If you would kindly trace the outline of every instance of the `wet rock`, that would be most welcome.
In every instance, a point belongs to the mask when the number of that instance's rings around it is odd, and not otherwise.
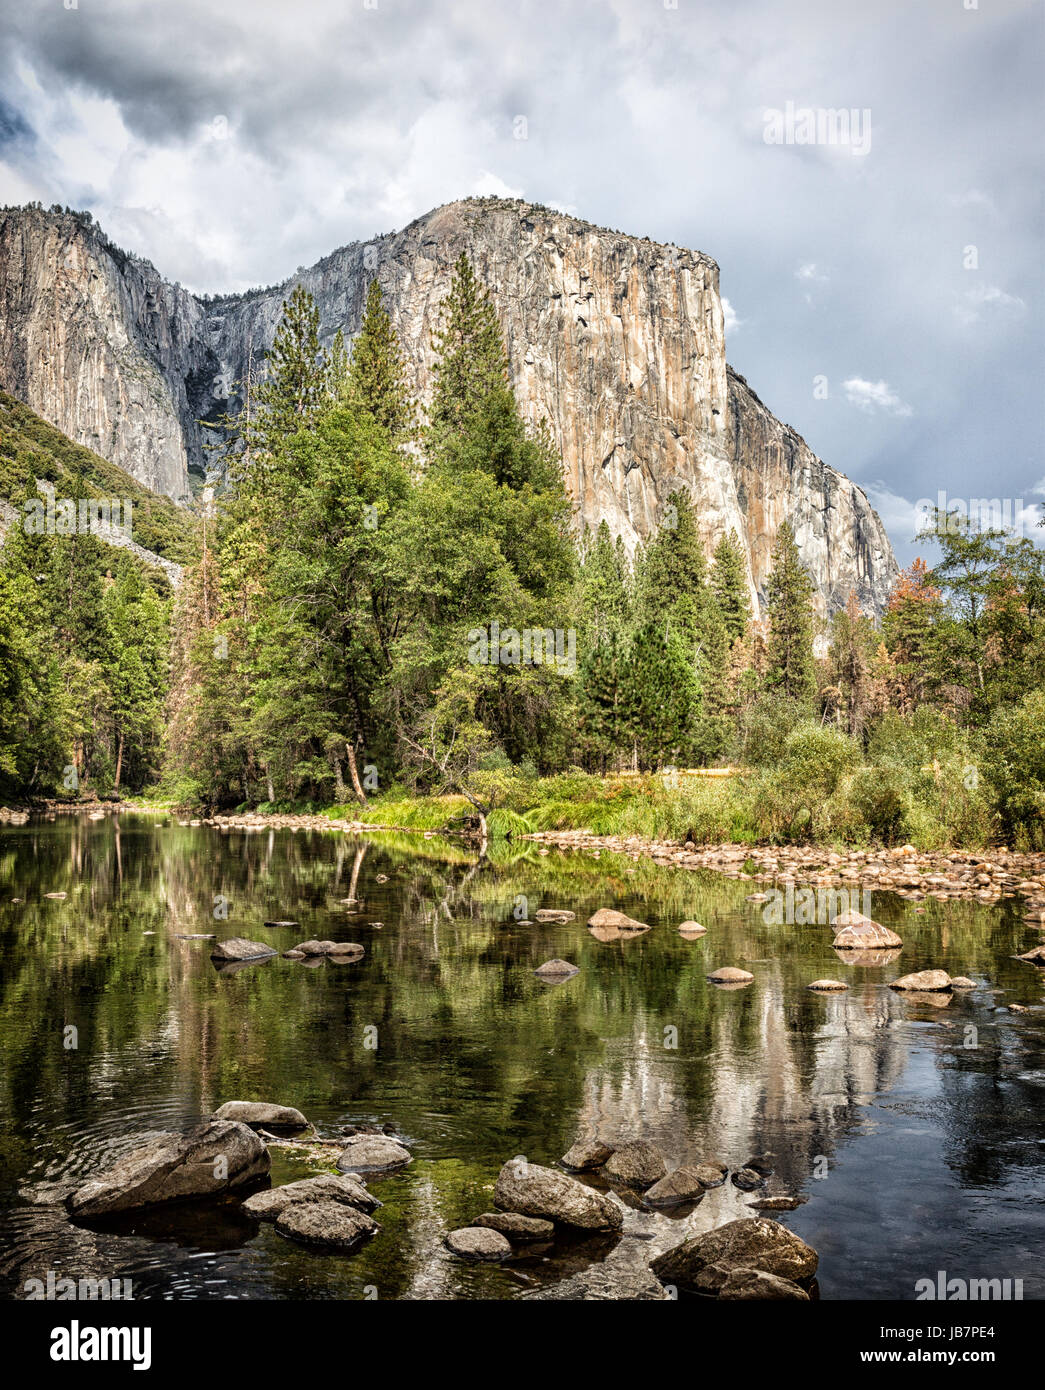
[[[959,976],[957,977],[952,977],[950,982],[952,990],[969,990],[978,988],[977,983],[973,980],[966,977]]]
[[[262,924],[267,928],[296,928],[300,926],[299,922],[295,920],[285,919],[278,919],[276,920],[267,920]]]
[[[707,976],[708,980],[716,984],[729,985],[746,985],[751,983],[754,978],[753,974],[736,967],[727,966],[718,968]]]
[[[310,957],[333,956],[361,958],[365,953],[365,949],[361,944],[350,942],[338,942],[327,940],[310,940],[300,943],[292,949],[306,958]]]
[[[210,1197],[250,1183],[267,1174],[271,1165],[265,1143],[247,1126],[230,1120],[207,1119],[186,1135],[160,1134],[81,1186],[67,1198],[66,1207],[74,1217],[94,1218],[173,1201]]]
[[[536,920],[540,922],[567,923],[574,921],[576,916],[574,912],[562,909],[539,909],[536,914]]]
[[[694,921],[686,921],[681,923],[678,929],[680,935],[688,939],[695,939],[705,934],[707,930],[704,926]]]
[[[766,893],[758,892],[757,893],[746,896],[746,902],[757,904],[768,901],[768,896]]]
[[[604,1166],[603,1171],[606,1176],[620,1183],[642,1189],[653,1185],[666,1176],[667,1168],[663,1156],[651,1143],[644,1141],[632,1141],[617,1148]]]
[[[791,1211],[796,1209],[807,1202],[808,1198],[804,1196],[775,1196],[762,1198],[746,1204],[750,1208],[765,1211]]]
[[[1031,963],[1039,967],[1045,967],[1045,944],[1034,947],[1027,952],[1020,955],[1017,958],[1023,961]]]
[[[923,991],[908,990],[904,992],[905,1003],[925,1006],[939,1009],[947,1007],[954,996],[950,989],[945,990]]]
[[[563,1281],[541,1289],[524,1293],[521,1297],[526,1300],[557,1301],[667,1301],[670,1297],[648,1269],[604,1264],[593,1266]]]
[[[542,1218],[581,1229],[597,1231],[619,1231],[623,1225],[623,1209],[608,1195],[596,1191],[556,1170],[529,1163],[522,1159],[512,1159],[503,1166],[495,1183],[494,1202],[499,1209]]]
[[[533,972],[539,978],[550,980],[561,980],[571,977],[579,972],[579,968],[571,963],[558,958],[554,958],[544,963]]]
[[[19,1189],[19,1198],[34,1206],[64,1206],[69,1196],[82,1185],[79,1179],[69,1179],[67,1180],[47,1181],[38,1183]]]
[[[705,1170],[710,1174],[715,1173],[715,1179],[707,1184],[702,1181],[701,1170],[695,1167],[681,1166],[654,1184],[646,1191],[644,1200],[650,1207],[668,1207],[701,1201],[708,1186],[719,1186],[724,1179],[716,1170]]]
[[[253,960],[278,954],[271,946],[241,938],[232,938],[221,942],[217,942],[211,951],[211,960],[236,962]]]
[[[819,992],[833,992],[846,991],[849,987],[845,983],[831,979],[825,978],[816,980],[807,986],[808,989]]]
[[[296,949],[291,949],[283,953],[283,958],[295,960],[305,960],[306,956],[305,953]]]
[[[605,908],[597,910],[589,920],[587,924],[589,928],[598,929],[615,929],[619,932],[643,932],[650,929],[648,924],[636,920],[619,911]]]
[[[695,1166],[693,1170],[704,1189],[714,1189],[725,1183],[729,1171],[726,1165],[713,1160],[703,1162]]]
[[[889,987],[894,990],[926,992],[945,991],[951,989],[950,978],[946,971],[935,969],[931,969],[910,974],[890,982]]]
[[[262,1128],[275,1131],[297,1131],[307,1128],[309,1123],[301,1112],[292,1107],[263,1102],[228,1101],[215,1111],[215,1117],[239,1122],[254,1128]]]
[[[762,1270],[746,1267],[731,1269],[718,1291],[718,1298],[726,1300],[782,1300],[809,1301],[809,1294],[793,1281]]]
[[[511,1242],[521,1244],[549,1240],[553,1238],[555,1229],[553,1221],[529,1216],[514,1212],[491,1212],[482,1214],[473,1221],[473,1227],[488,1228],[499,1233]]]
[[[242,1204],[242,1210],[257,1220],[274,1222],[290,1204],[297,1202],[331,1201],[338,1202],[369,1214],[383,1205],[361,1182],[347,1175],[322,1174],[254,1194]]]
[[[872,920],[850,912],[841,914],[832,920],[832,926],[840,927],[832,943],[835,950],[876,950],[897,948],[902,946],[902,940],[896,933]],[[859,921],[845,920],[859,917]]]
[[[486,1227],[473,1226],[458,1229],[449,1233],[444,1242],[448,1249],[461,1258],[480,1261],[499,1261],[511,1255],[511,1246],[507,1238],[496,1230]]]
[[[731,1222],[710,1232],[690,1239],[657,1257],[651,1263],[652,1271],[662,1283],[700,1292],[718,1292],[735,1268],[751,1268],[805,1285],[815,1276],[818,1260],[816,1252],[796,1235],[779,1223],[764,1217],[752,1217]]]
[[[764,1185],[766,1178],[764,1174],[752,1168],[744,1167],[733,1172],[731,1180],[734,1185],[743,1191],[752,1191]]]
[[[564,1167],[574,1171],[586,1171],[602,1167],[614,1153],[613,1147],[596,1138],[578,1138],[560,1161]]]
[[[380,1173],[393,1171],[405,1166],[410,1162],[412,1157],[408,1149],[394,1139],[382,1134],[360,1134],[349,1139],[337,1160],[337,1167],[340,1172],[369,1173]]]
[[[277,1219],[275,1225],[276,1232],[286,1238],[310,1246],[347,1253],[380,1231],[380,1226],[367,1214],[336,1200],[296,1201],[286,1206]]]

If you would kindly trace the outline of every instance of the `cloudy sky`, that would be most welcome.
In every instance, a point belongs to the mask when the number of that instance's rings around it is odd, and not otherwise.
[[[701,249],[718,260],[727,308],[727,356],[775,413],[872,494],[904,563],[913,558],[914,504],[923,498],[1005,498],[1026,528],[1045,499],[1042,171],[1043,8],[1035,0],[403,0],[0,0],[0,204],[37,199],[90,209],[113,239],[196,291],[275,283],[339,245],[401,227],[435,205],[472,193],[520,194],[628,233]],[[848,142],[807,141],[804,111],[852,112]]]

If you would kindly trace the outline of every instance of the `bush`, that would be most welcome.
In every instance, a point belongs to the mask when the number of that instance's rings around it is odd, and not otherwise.
[[[1045,841],[1045,692],[1038,690],[1028,693],[1016,707],[996,711],[984,733],[984,772],[1001,829],[1006,836],[1030,848],[1042,848]]]

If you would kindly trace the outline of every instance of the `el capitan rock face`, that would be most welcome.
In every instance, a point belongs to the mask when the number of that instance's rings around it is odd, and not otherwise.
[[[491,293],[505,334],[515,392],[528,419],[547,418],[562,452],[565,477],[581,523],[590,527],[605,519],[631,550],[659,524],[669,494],[683,487],[694,495],[707,547],[733,527],[746,545],[753,596],[763,591],[777,526],[790,518],[824,607],[839,607],[854,588],[866,609],[881,609],[897,571],[888,538],[861,489],[816,457],[795,432],[775,419],[743,379],[727,368],[717,264],[706,255],[598,228],[564,214],[513,199],[454,202],[425,215],[400,232],[341,248],[276,289],[205,302],[162,280],[150,264],[112,249],[97,228],[74,216],[24,208],[0,212],[0,382],[69,434],[120,464],[146,484],[177,498],[188,492],[188,466],[204,467],[199,418],[214,418],[239,404],[232,390],[272,342],[286,294],[300,281],[318,301],[324,340],[358,331],[368,282],[377,273],[421,400],[430,397],[434,353],[431,339],[456,258],[465,251]]]

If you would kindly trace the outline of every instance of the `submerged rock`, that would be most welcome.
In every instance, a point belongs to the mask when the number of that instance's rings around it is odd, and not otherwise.
[[[588,921],[587,926],[594,929],[614,929],[619,932],[643,932],[649,930],[649,925],[616,910],[604,908],[596,911]]]
[[[637,1188],[646,1188],[660,1181],[668,1172],[663,1156],[652,1144],[645,1141],[632,1141],[616,1149],[606,1163],[603,1170],[606,1176],[618,1182]]]
[[[623,1225],[623,1210],[613,1199],[556,1170],[529,1163],[523,1159],[513,1159],[503,1165],[495,1184],[494,1201],[498,1209],[542,1218],[581,1229],[596,1231],[619,1231]]]
[[[579,972],[579,968],[571,963],[558,958],[554,958],[544,963],[533,972],[539,978],[551,980],[561,980],[571,977]]]
[[[932,969],[910,974],[890,982],[889,987],[893,990],[927,992],[946,991],[951,988],[950,978],[946,971],[936,969]]]
[[[536,921],[541,922],[566,923],[574,921],[576,916],[574,912],[563,909],[539,909],[536,914]]]
[[[835,980],[826,978],[817,980],[807,985],[807,989],[819,992],[840,992],[845,991],[849,988],[845,983]]]
[[[791,1211],[806,1203],[808,1198],[804,1196],[776,1196],[762,1198],[746,1204],[749,1208],[766,1211]]]
[[[336,1200],[318,1200],[314,1201],[295,1201],[286,1206],[277,1219],[275,1225],[277,1233],[289,1239],[308,1245],[346,1253],[354,1249],[364,1240],[378,1233],[381,1227],[367,1214]]]
[[[379,1208],[382,1204],[361,1182],[347,1175],[322,1174],[254,1194],[242,1204],[242,1210],[257,1220],[274,1222],[290,1204],[297,1202],[324,1201],[340,1202],[368,1214]]]
[[[602,1167],[614,1153],[613,1147],[596,1138],[578,1138],[560,1161],[564,1167],[574,1171],[586,1171]]]
[[[707,975],[707,979],[715,984],[726,985],[748,985],[754,980],[753,974],[736,967],[727,966],[719,968]]]
[[[526,1292],[521,1297],[526,1300],[555,1301],[667,1301],[670,1297],[648,1269],[605,1264],[593,1266],[565,1280],[538,1290]]]
[[[812,1248],[781,1224],[765,1217],[741,1218],[684,1242],[654,1259],[650,1267],[662,1283],[693,1291],[717,1293],[735,1269],[744,1268],[753,1269],[806,1285],[816,1274],[818,1256]]]
[[[361,1134],[347,1140],[345,1146],[337,1160],[337,1166],[340,1172],[375,1173],[393,1171],[406,1165],[413,1160],[408,1149],[394,1139],[381,1134]]]
[[[654,1184],[646,1191],[644,1199],[647,1205],[654,1207],[668,1207],[685,1204],[694,1204],[702,1200],[707,1187],[720,1185],[724,1180],[717,1170],[706,1170],[708,1174],[715,1173],[715,1180],[710,1183],[703,1183],[699,1168],[681,1166]]]
[[[245,1124],[216,1118],[203,1121],[186,1135],[160,1134],[69,1194],[66,1205],[73,1217],[99,1217],[168,1202],[210,1197],[244,1185],[268,1174],[271,1164],[264,1142]]]
[[[510,1243],[504,1235],[495,1230],[485,1226],[472,1226],[458,1229],[449,1233],[445,1238],[446,1247],[460,1257],[465,1259],[487,1261],[498,1261],[510,1256],[512,1252]]]
[[[488,1228],[499,1233],[514,1243],[528,1243],[552,1239],[554,1235],[554,1223],[549,1220],[528,1216],[515,1212],[491,1212],[482,1214],[473,1221],[472,1226]]]
[[[298,944],[293,950],[305,957],[336,956],[360,958],[365,954],[365,949],[362,945],[352,942],[338,942],[327,940],[316,940],[312,939]]]
[[[277,955],[277,951],[267,944],[254,942],[244,938],[232,938],[215,944],[211,952],[211,959],[221,961],[247,961]]]
[[[262,1102],[228,1101],[215,1111],[215,1117],[239,1122],[254,1128],[287,1131],[296,1131],[308,1128],[309,1122],[300,1111],[292,1107]]]
[[[952,990],[969,990],[978,988],[977,983],[973,980],[966,977],[957,976],[959,977],[952,977],[950,982]]]

